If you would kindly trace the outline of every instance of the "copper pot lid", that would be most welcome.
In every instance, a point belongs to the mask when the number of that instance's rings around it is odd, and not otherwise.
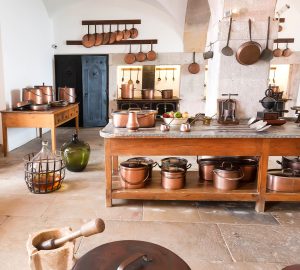
[[[145,163],[149,165],[153,165],[155,163],[151,158],[145,157],[134,157],[127,160],[129,162],[134,162]]]
[[[144,168],[148,166],[148,164],[144,162],[138,161],[125,161],[120,163],[120,167],[129,168]]]
[[[98,247],[90,251],[78,260],[72,270],[110,270],[114,269],[118,270],[133,269],[156,270],[166,269],[179,270],[190,270],[190,268],[181,258],[171,251],[161,246],[151,243],[143,241],[127,240],[123,241],[118,241],[105,244]]]

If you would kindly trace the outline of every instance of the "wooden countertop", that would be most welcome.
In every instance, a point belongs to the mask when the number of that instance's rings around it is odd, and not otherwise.
[[[139,98],[129,99],[125,99],[119,98],[113,100],[117,101],[124,101],[128,102],[126,101],[135,102],[137,101],[142,102],[155,102],[159,101],[166,102],[172,102],[181,100],[181,99],[175,96],[172,97],[174,98],[168,99],[163,99],[160,97],[154,97],[154,99],[145,99]]]

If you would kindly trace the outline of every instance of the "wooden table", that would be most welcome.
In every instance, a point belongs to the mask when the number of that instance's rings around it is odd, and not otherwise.
[[[113,128],[112,124],[108,124],[99,134],[105,139],[106,193],[106,206],[112,206],[112,199],[174,200],[187,200],[198,201],[202,200],[213,201],[252,201],[256,202],[256,211],[260,212],[264,211],[266,201],[300,201],[300,193],[294,193],[274,192],[268,191],[266,187],[267,181],[267,173],[269,156],[296,156],[300,155],[300,128],[294,123],[288,123],[283,126],[277,127],[272,127],[266,132],[259,133],[234,131],[220,132],[217,126],[207,127],[200,125],[193,127],[191,133],[183,133],[175,129],[168,132],[160,132],[159,126],[153,129],[148,130],[144,129],[134,133],[130,133],[125,129],[121,129]],[[199,179],[198,171],[188,172],[186,182],[185,188],[171,191],[162,188],[160,182],[160,173],[154,174],[150,184],[141,189],[125,189],[121,188],[119,178],[117,174],[118,164],[118,156],[198,156],[260,156],[257,181],[245,184],[237,190],[227,191],[218,190],[213,187],[212,181],[204,181]]]
[[[71,104],[65,107],[53,107],[46,111],[19,111],[9,110],[1,111],[2,119],[3,146],[3,152],[5,157],[7,154],[7,128],[40,128],[40,137],[41,135],[42,128],[51,128],[52,151],[56,151],[56,128],[62,124],[70,120],[75,118],[77,132],[79,128],[79,108],[77,103],[75,104]]]

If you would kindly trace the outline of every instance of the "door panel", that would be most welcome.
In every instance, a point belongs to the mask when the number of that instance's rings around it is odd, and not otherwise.
[[[82,71],[83,93],[83,126],[85,127],[106,126],[108,119],[108,98],[107,87],[108,67],[107,63],[108,57],[106,56],[82,56]]]

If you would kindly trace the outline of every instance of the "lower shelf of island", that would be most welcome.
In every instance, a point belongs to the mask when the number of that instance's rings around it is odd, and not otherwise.
[[[125,189],[121,187],[121,185],[119,176],[113,176],[112,197],[114,199],[126,199],[149,200],[171,200],[204,201],[256,201],[258,197],[257,185],[256,182],[245,182],[241,183],[238,189],[227,191],[221,190],[214,188],[212,181],[204,181],[199,179],[198,171],[193,171],[187,172],[186,179],[186,183],[184,189],[172,190],[167,190],[161,187],[161,176],[159,171],[154,171],[152,177],[145,186],[144,188],[138,189]]]
[[[267,190],[267,192],[265,195],[265,201],[291,201],[289,202],[296,201],[300,201],[300,192],[294,193],[281,192],[277,191],[273,191]]]

